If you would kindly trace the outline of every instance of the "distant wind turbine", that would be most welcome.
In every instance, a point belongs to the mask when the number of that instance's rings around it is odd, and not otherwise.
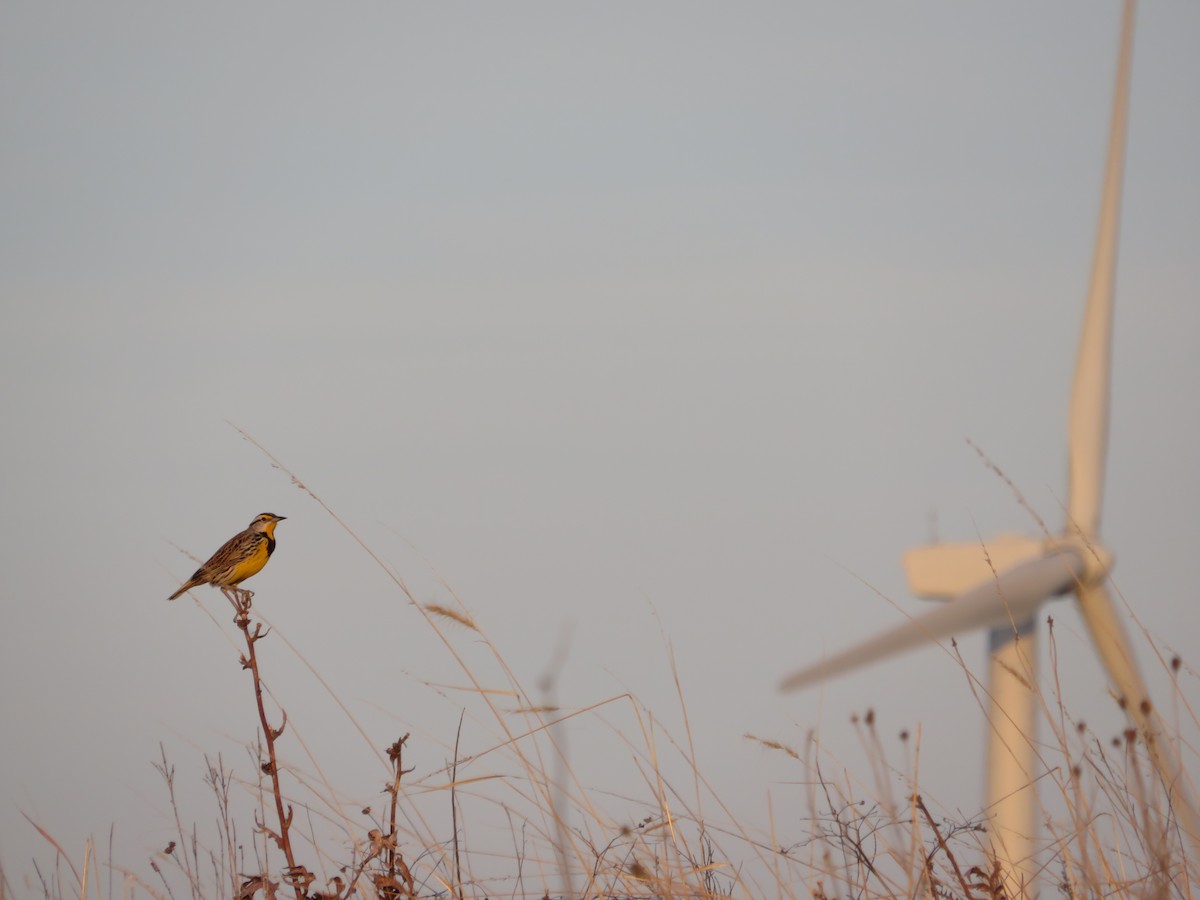
[[[982,544],[935,544],[909,550],[903,560],[912,593],[949,602],[871,639],[787,676],[781,689],[798,689],[915,647],[980,628],[988,627],[990,656],[987,773],[987,806],[993,850],[1015,890],[1031,887],[1036,869],[1037,802],[1034,784],[1039,772],[1035,746],[1037,699],[1035,618],[1039,607],[1051,597],[1074,592],[1096,650],[1124,710],[1144,741],[1150,758],[1164,784],[1175,815],[1193,853],[1200,855],[1200,818],[1146,689],[1106,584],[1114,556],[1100,544],[1099,531],[1108,436],[1112,318],[1117,239],[1130,77],[1134,0],[1125,0],[1115,93],[1096,246],[1068,418],[1068,488],[1067,523],[1062,534],[1042,539],[1004,534]]]

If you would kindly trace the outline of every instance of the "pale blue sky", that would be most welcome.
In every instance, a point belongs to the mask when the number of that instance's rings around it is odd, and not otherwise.
[[[922,724],[927,794],[971,816],[979,807],[982,722],[962,675],[935,649],[784,699],[774,689],[783,673],[899,618],[856,574],[911,611],[898,558],[928,535],[931,508],[946,539],[1034,526],[963,439],[979,444],[1053,526],[1061,522],[1066,401],[1091,253],[1115,59],[1119,3],[1057,3],[520,5],[102,4],[5,3],[0,14],[0,375],[3,626],[0,630],[0,856],[11,875],[43,850],[22,809],[75,849],[116,822],[118,859],[134,867],[164,843],[166,803],[150,764],[164,741],[202,819],[201,754],[221,752],[238,764],[255,725],[248,686],[219,630],[191,603],[162,600],[195,568],[170,542],[203,557],[264,509],[284,515],[277,557],[253,583],[260,606],[363,720],[379,746],[412,729],[416,766],[441,765],[464,698],[437,696],[416,681],[462,682],[428,628],[333,521],[225,423],[245,427],[320,495],[427,600],[445,600],[444,577],[531,689],[565,626],[574,631],[558,699],[575,708],[629,689],[675,728],[679,719],[662,633],[676,653],[702,767],[745,822],[765,826],[765,794],[798,773],[741,738],[746,731],[798,744],[815,727],[837,757],[866,774],[847,716],[876,706],[885,736]],[[1152,636],[1188,658],[1184,687],[1195,695],[1196,590],[1186,566],[1197,553],[1200,289],[1200,6],[1159,1],[1139,10],[1116,320],[1113,427],[1104,533],[1119,560],[1114,579]],[[280,643],[273,681],[333,781],[357,803],[378,789],[364,747],[345,748],[343,719]],[[1054,613],[1067,701],[1104,736],[1121,727],[1074,611],[1059,602]],[[606,780],[585,721],[572,734],[579,768]],[[983,670],[983,636],[961,639],[963,656]],[[230,631],[219,594],[197,594]]]

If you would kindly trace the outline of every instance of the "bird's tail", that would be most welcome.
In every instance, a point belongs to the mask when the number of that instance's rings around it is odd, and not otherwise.
[[[204,583],[193,578],[184,583],[180,588],[167,598],[169,601],[173,601],[192,588]]]

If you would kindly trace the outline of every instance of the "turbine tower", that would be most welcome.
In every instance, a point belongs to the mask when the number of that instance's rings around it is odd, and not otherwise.
[[[1034,742],[1038,709],[1036,612],[1048,598],[1074,592],[1097,653],[1128,716],[1145,743],[1150,758],[1164,784],[1175,815],[1193,853],[1200,853],[1200,820],[1141,677],[1106,582],[1113,562],[1112,554],[1100,544],[1099,530],[1108,436],[1113,289],[1129,91],[1134,0],[1125,0],[1116,83],[1095,253],[1069,408],[1067,521],[1061,535],[1038,538],[1005,534],[983,543],[934,544],[907,551],[903,561],[913,594],[947,601],[935,609],[785,678],[782,690],[795,690],[917,646],[988,627],[990,656],[986,806],[993,852],[1003,868],[1012,896],[1031,888],[1036,870],[1037,799],[1034,786],[1040,771]]]

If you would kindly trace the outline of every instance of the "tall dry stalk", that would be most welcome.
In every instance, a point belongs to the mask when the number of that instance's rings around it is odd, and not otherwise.
[[[297,864],[291,841],[293,810],[290,804],[285,808],[275,743],[285,730],[287,722],[287,711],[282,711],[282,721],[277,729],[271,725],[266,712],[263,698],[264,690],[256,650],[257,643],[269,633],[269,629],[264,631],[261,623],[254,623],[252,628],[250,615],[253,592],[231,587],[222,589],[222,593],[229,600],[235,611],[234,623],[242,633],[246,643],[246,652],[240,659],[242,667],[250,671],[253,679],[257,708],[267,753],[267,760],[260,763],[262,771],[270,780],[278,824],[278,831],[271,830],[263,821],[256,826],[272,839],[284,854],[287,865],[283,873],[284,881],[293,888],[297,900],[306,900],[307,889],[316,878],[307,867]],[[264,880],[270,876],[262,872],[257,879]]]

